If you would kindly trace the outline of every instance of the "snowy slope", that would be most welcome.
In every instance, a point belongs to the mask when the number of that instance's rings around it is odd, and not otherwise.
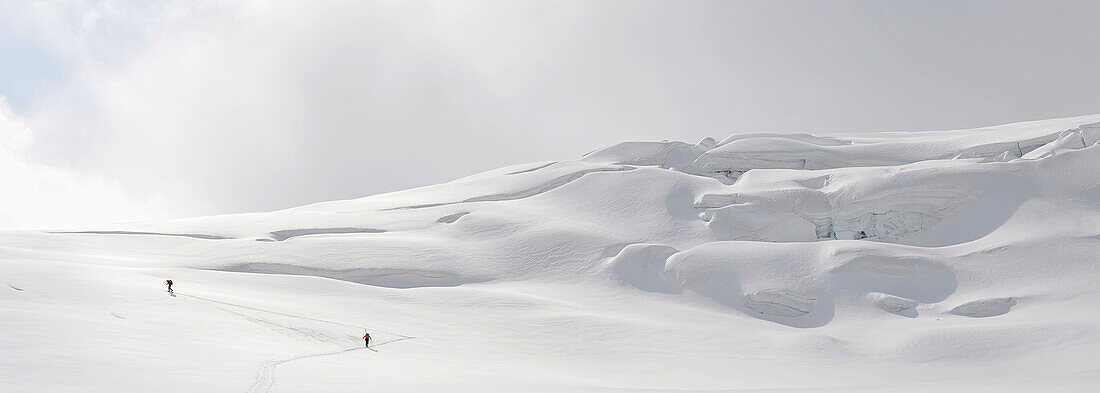
[[[340,391],[821,391],[1092,391],[1100,382],[1100,367],[1093,361],[1100,348],[1100,263],[1100,115],[965,130],[842,135],[754,134],[698,142],[630,142],[600,149],[578,160],[516,165],[425,188],[278,211],[54,231],[0,232],[0,391],[239,391],[243,392]],[[374,350],[360,348],[364,328],[375,338]],[[177,281],[175,297],[163,291],[167,277]]]

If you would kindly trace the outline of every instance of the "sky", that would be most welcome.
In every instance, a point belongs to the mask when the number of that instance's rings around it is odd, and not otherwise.
[[[845,1],[545,1],[350,1],[346,2],[74,1],[5,1],[0,13],[0,229],[74,228],[105,223],[281,209],[322,201],[354,198],[437,183],[512,164],[576,158],[596,148],[630,140],[697,140],[751,132],[851,132],[953,129],[1100,113],[1100,31],[1100,1],[893,2]]]

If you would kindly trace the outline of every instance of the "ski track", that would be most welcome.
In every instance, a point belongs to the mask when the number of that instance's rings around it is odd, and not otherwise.
[[[366,349],[376,353],[379,352],[375,349],[366,347],[356,347],[337,351],[302,355],[280,360],[271,360],[261,363],[261,367],[257,372],[253,382],[246,393],[254,393],[269,392],[276,382],[275,370],[278,366],[292,361],[327,356],[338,355],[358,350]],[[374,345],[377,347],[391,343],[411,339],[414,337],[403,337],[384,342]]]
[[[293,327],[276,323],[265,319],[255,317],[242,313],[219,307],[219,308],[226,312],[239,316],[257,324],[271,329],[277,332],[291,336],[301,336],[307,339],[320,342],[326,342],[338,340],[336,337],[317,330],[307,328]]]
[[[276,382],[275,371],[278,366],[292,361],[327,356],[338,355],[362,349],[366,349],[376,353],[379,352],[375,348],[391,343],[415,338],[416,337],[367,328],[378,333],[396,336],[399,338],[376,344],[372,347],[359,347],[330,352],[301,355],[279,360],[270,360],[262,362],[260,368],[256,373],[254,380],[246,392],[251,393],[269,392]],[[313,340],[325,341],[332,338],[331,337],[313,329],[292,327],[253,317],[244,314],[219,307],[224,311],[240,316],[246,319],[274,329],[283,333],[294,332]],[[178,294],[178,295],[208,302],[299,319],[349,327],[361,328],[362,327],[343,323],[261,309],[187,294]]]
[[[362,326],[354,325],[343,323],[308,317],[267,310],[257,308],[243,305],[220,301],[188,294],[181,294],[177,292],[177,295],[214,303],[236,307],[262,312],[289,317],[337,325],[349,327],[353,327],[357,329],[365,329],[380,333],[387,334],[407,339],[416,338],[413,336],[409,336]]]
[[[339,351],[302,355],[280,360],[274,360],[266,361],[261,364],[261,368],[257,372],[254,381],[247,391],[249,393],[253,393],[268,392],[274,385],[276,381],[275,374],[276,367],[282,364],[293,361],[303,359],[341,354],[365,348],[352,348]]]

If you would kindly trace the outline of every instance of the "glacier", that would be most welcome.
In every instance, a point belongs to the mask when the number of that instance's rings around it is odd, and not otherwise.
[[[240,391],[244,392],[437,391],[575,391],[579,392],[726,391],[1089,391],[1100,383],[1100,367],[1091,361],[1100,350],[1100,263],[1100,114],[962,130],[835,134],[739,134],[723,140],[628,142],[599,149],[577,159],[514,165],[427,187],[275,211],[37,231],[0,231],[0,391]],[[360,348],[364,329],[376,339],[373,349]],[[164,279],[174,279],[176,294],[164,292]]]

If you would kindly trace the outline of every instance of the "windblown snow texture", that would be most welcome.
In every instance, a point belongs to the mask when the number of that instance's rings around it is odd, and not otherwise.
[[[841,135],[749,134],[697,142],[628,142],[597,150],[580,159],[515,165],[428,187],[278,211],[41,232],[0,232],[0,391],[314,392],[403,391],[974,391],[1090,391],[1100,384],[1100,322],[1095,313],[1100,300],[1100,119],[1099,115],[964,130]],[[377,339],[376,350],[361,350],[364,329]],[[164,293],[164,279],[175,281],[175,295]]]

